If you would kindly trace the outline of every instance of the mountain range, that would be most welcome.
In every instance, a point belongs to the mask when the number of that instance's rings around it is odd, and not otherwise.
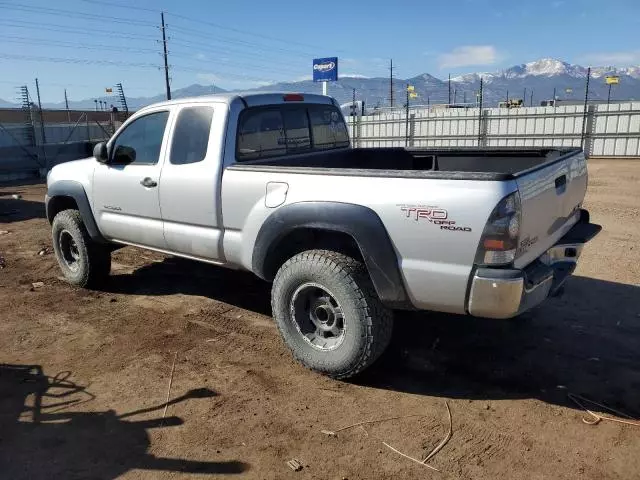
[[[493,72],[472,73],[451,77],[451,101],[459,103],[473,103],[480,86],[480,79],[484,79],[483,94],[483,104],[487,107],[497,106],[498,102],[507,98],[522,99],[526,93],[525,105],[539,105],[541,101],[553,98],[554,92],[557,98],[578,101],[583,99],[588,68],[550,58],[545,58],[532,62],[513,66],[509,68]],[[384,107],[390,105],[390,81],[388,77],[354,77],[341,77],[339,81],[329,84],[327,92],[341,103],[351,102],[355,88],[357,100],[365,100],[366,105]],[[640,66],[623,68],[609,67],[595,67],[591,69],[589,98],[595,100],[606,100],[609,86],[605,84],[605,77],[611,75],[620,77],[619,84],[612,87],[612,100],[640,100]],[[419,97],[411,100],[411,104],[432,104],[447,103],[449,96],[448,80],[425,73],[408,79],[393,78],[394,105],[400,106],[406,103],[406,85],[412,85]],[[253,91],[292,91],[304,93],[321,93],[321,85],[310,80],[276,83],[258,88]],[[208,85],[196,84],[172,91],[173,98],[180,98],[225,92],[226,90]],[[164,94],[151,97],[127,97],[129,108],[133,110],[149,104],[164,100]],[[93,98],[80,101],[69,101],[71,109],[91,109],[96,107]],[[42,107],[62,109],[65,103],[45,103]],[[0,107],[18,107],[18,104],[0,100]],[[115,97],[98,98],[110,104],[114,103]]]

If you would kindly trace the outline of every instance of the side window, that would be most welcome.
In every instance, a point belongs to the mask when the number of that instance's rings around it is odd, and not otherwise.
[[[178,165],[196,163],[201,161],[206,157],[213,114],[213,108],[202,106],[184,108],[179,113],[174,131],[170,156],[170,163]]]
[[[167,121],[169,115],[169,111],[162,111],[143,116],[137,119],[127,126],[123,132],[118,135],[112,147],[113,155],[112,162],[115,164],[156,164],[158,161]]]
[[[342,116],[335,107],[318,105],[309,106],[309,113],[312,129],[315,149],[328,149],[349,146],[349,141],[348,132]]]
[[[247,112],[240,120],[237,143],[237,160],[242,161],[286,154],[286,140],[284,134],[284,125],[281,111],[277,109],[272,109],[268,110],[262,109]]]

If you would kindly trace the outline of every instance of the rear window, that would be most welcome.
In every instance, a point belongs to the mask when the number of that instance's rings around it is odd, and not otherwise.
[[[335,107],[328,105],[299,105],[280,107],[259,107],[246,110],[240,117],[237,141],[236,161],[245,161],[284,155],[290,155],[317,150],[345,147],[349,145],[347,129],[342,116]]]
[[[315,149],[327,149],[344,147],[349,145],[349,140],[346,126],[341,115],[336,108],[317,105],[309,108],[309,114],[314,142]]]

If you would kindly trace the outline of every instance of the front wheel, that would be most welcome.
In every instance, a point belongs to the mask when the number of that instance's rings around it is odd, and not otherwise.
[[[79,211],[70,209],[59,212],[53,220],[52,229],[53,244],[55,255],[66,280],[73,285],[81,287],[90,287],[95,286],[104,281],[109,274],[111,267],[110,250],[105,246],[95,243],[89,235],[83,222]]]
[[[335,378],[347,378],[355,375],[369,366],[381,355],[390,341],[393,324],[392,313],[379,300],[365,267],[360,261],[339,253],[323,250],[311,250],[296,255],[283,264],[277,274],[272,287],[272,306],[273,314],[282,337],[296,359],[308,368]]]

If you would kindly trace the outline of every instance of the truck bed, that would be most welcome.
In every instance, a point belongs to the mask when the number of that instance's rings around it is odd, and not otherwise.
[[[370,148],[355,148],[251,161],[235,164],[232,168],[256,170],[263,168],[269,171],[284,169],[292,173],[299,172],[345,175],[416,176],[426,177],[489,180],[502,180],[513,179],[525,173],[547,166],[560,159],[578,152],[577,148],[557,148],[519,149],[506,148],[484,149],[471,148],[441,149]]]

